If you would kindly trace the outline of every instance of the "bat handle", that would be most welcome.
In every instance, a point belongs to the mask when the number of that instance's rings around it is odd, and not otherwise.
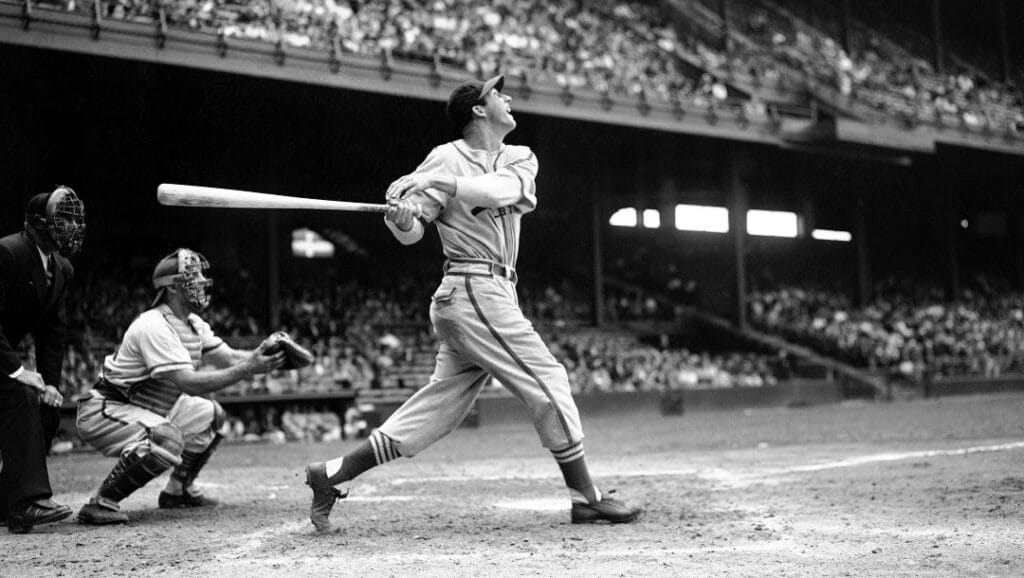
[[[422,206],[419,202],[413,205],[413,216],[416,218],[423,218],[423,213]],[[396,203],[390,200],[387,204],[383,205],[384,211],[386,213],[390,207],[395,205]]]

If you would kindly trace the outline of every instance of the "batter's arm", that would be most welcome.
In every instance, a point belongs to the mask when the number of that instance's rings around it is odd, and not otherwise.
[[[425,232],[425,224],[434,219],[444,210],[448,196],[438,189],[431,189],[428,184],[440,175],[446,173],[449,160],[443,147],[435,147],[413,173],[401,177],[392,182],[387,189],[386,196],[389,208],[385,215],[385,224],[398,241],[404,245],[411,245],[421,240]]]
[[[450,191],[443,189],[447,194],[471,205],[487,208],[497,208],[515,204],[525,201],[533,207],[536,203],[534,180],[538,171],[538,163],[535,155],[527,149],[527,155],[506,165],[500,169],[480,176],[464,176],[454,177],[454,190]]]
[[[538,165],[535,155],[527,150],[527,155],[495,171],[479,176],[456,176],[449,174],[434,174],[414,173],[403,177],[395,181],[389,188],[388,198],[408,199],[414,195],[432,190],[438,191],[451,198],[458,198],[463,202],[475,207],[494,208],[512,205],[525,200],[532,205],[536,204],[534,180],[538,169]]]
[[[404,245],[411,245],[416,243],[421,240],[425,232],[425,226],[421,220],[412,215],[413,211],[411,207],[412,203],[406,202],[399,202],[391,207],[385,215],[385,225],[397,240]],[[407,228],[403,228],[399,223],[404,223]]]

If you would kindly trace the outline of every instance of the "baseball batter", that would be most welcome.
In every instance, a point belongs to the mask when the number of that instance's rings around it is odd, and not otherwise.
[[[126,523],[130,521],[118,503],[171,467],[171,478],[157,500],[160,508],[215,506],[216,501],[197,492],[191,485],[220,442],[220,430],[226,416],[218,402],[198,396],[216,391],[253,375],[270,371],[284,363],[285,351],[265,356],[261,347],[253,351],[236,351],[219,338],[199,315],[209,304],[209,281],[203,272],[209,265],[203,256],[188,249],[179,249],[158,262],[152,280],[158,292],[152,308],[138,316],[128,328],[117,351],[105,359],[99,381],[86,397],[79,401],[77,424],[81,439],[106,455],[119,457],[119,461],[78,515],[80,523],[95,525]],[[220,369],[199,370],[200,362],[208,362]]]
[[[642,511],[602,494],[591,479],[584,456],[582,427],[566,373],[520,310],[515,288],[521,217],[537,207],[535,180],[539,161],[528,147],[503,144],[505,136],[516,127],[509,96],[502,94],[503,76],[460,84],[450,95],[445,112],[464,138],[435,147],[416,171],[393,182],[387,192],[386,226],[402,244],[414,244],[423,237],[426,223],[436,224],[445,253],[444,277],[431,298],[430,317],[440,343],[432,379],[396,411],[365,443],[341,458],[306,466],[307,481],[313,492],[310,519],[319,531],[331,530],[329,515],[336,500],[347,495],[336,488],[371,468],[401,456],[412,457],[458,427],[471,408],[480,391],[492,376],[528,407],[543,445],[551,451],[563,474],[571,499],[571,522],[633,522]]]

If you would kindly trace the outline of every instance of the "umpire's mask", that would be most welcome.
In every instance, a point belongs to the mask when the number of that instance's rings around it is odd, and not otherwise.
[[[30,200],[26,213],[26,218],[36,231],[48,236],[54,247],[61,255],[68,258],[76,254],[82,247],[86,228],[84,204],[70,187],[60,185],[51,193],[38,195]]]

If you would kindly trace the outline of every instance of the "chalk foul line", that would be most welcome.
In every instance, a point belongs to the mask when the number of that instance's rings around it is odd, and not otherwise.
[[[978,453],[986,453],[1015,450],[1024,448],[1024,441],[1011,443],[946,450],[927,450],[911,452],[874,454],[843,459],[825,463],[796,466],[781,469],[782,472],[810,472],[849,467],[854,467],[874,463],[899,461],[926,458],[960,456]]]

